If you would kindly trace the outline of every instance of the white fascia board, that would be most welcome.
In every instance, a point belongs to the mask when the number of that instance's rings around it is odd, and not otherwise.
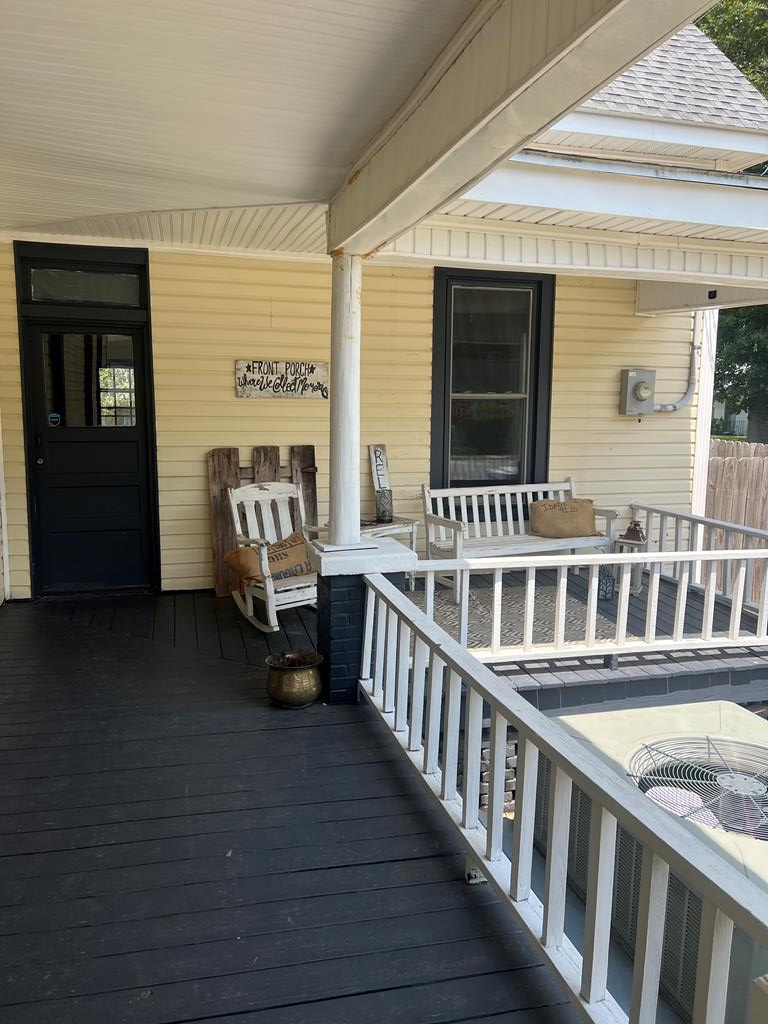
[[[736,152],[753,154],[757,157],[768,156],[768,132],[721,125],[690,122],[582,108],[567,115],[553,126],[551,130],[580,134],[597,135],[644,142],[679,145],[722,152]]]
[[[712,0],[596,0],[576,4],[570,0],[483,0],[471,18],[471,29],[448,45],[449,57],[441,56],[395,115],[360,156],[329,206],[329,249],[369,255],[462,192],[510,154],[518,150],[654,47],[714,5]]]
[[[657,166],[622,164],[538,156],[533,158],[526,155],[508,161],[466,192],[462,198],[479,202],[539,207],[605,215],[692,223],[763,231],[768,225],[768,181],[754,176],[730,175],[719,172],[701,172]]]
[[[768,246],[636,233],[522,224],[443,215],[437,215],[407,232],[376,255],[376,262],[396,265],[445,266],[621,278],[690,283],[707,287],[734,286],[764,290],[768,281]]]
[[[636,296],[636,312],[640,315],[652,315],[657,313],[680,312],[696,310],[732,308],[768,304],[768,281],[765,288],[749,288],[720,285],[721,286],[640,280],[638,284]]]

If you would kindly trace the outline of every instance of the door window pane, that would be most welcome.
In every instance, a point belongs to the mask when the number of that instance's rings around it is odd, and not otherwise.
[[[532,292],[530,288],[456,284],[451,290],[450,351],[450,404],[449,475],[451,482],[495,483],[512,484],[524,481],[526,472],[527,422],[532,304]]]
[[[528,354],[531,314],[531,291],[526,289],[453,286],[452,294],[452,393],[486,393],[523,395],[527,393]]]
[[[138,273],[95,271],[40,267],[33,267],[30,272],[32,302],[69,303],[139,307],[141,298]]]
[[[92,334],[63,332],[42,334],[47,424],[52,427],[134,427],[136,422],[135,377],[133,339],[130,335],[112,334]]]
[[[451,403],[451,432],[450,473],[451,483],[471,481],[506,484],[514,484],[522,481],[526,406],[526,401],[522,399],[495,400],[454,398]]]

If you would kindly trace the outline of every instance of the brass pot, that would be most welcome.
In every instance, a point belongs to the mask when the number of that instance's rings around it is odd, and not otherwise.
[[[324,658],[315,651],[295,651],[268,656],[265,660],[268,667],[267,686],[267,695],[274,704],[286,708],[304,708],[315,702],[320,695],[322,687],[319,666]]]

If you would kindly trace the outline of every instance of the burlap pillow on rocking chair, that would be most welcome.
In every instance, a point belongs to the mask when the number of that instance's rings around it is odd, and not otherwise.
[[[600,536],[596,528],[594,508],[592,499],[569,499],[562,501],[543,499],[531,503],[529,509],[531,533],[544,538],[555,539],[564,539],[575,537]]]
[[[267,545],[267,559],[272,579],[279,580],[311,573],[313,569],[308,559],[305,540],[301,533],[295,532],[284,539]],[[227,553],[224,557],[224,562],[244,580],[261,580],[261,570],[258,549],[254,547],[243,547]]]

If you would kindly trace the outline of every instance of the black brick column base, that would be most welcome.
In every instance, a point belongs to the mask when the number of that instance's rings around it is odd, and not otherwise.
[[[318,649],[324,659],[321,669],[323,685],[323,700],[330,704],[357,703],[364,623],[365,597],[366,590],[363,575],[332,575],[318,577],[317,632]],[[385,577],[400,590],[405,590],[405,573],[392,573]]]

